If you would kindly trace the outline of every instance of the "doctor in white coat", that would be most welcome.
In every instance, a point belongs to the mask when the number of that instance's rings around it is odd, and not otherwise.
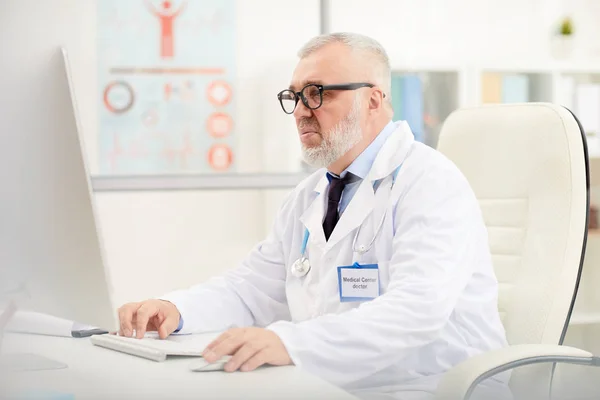
[[[507,345],[497,306],[498,285],[493,271],[485,227],[478,203],[465,178],[453,163],[434,149],[415,141],[408,124],[394,121],[390,100],[390,66],[385,50],[375,41],[362,35],[343,33],[317,36],[302,48],[289,88],[277,94],[283,111],[294,116],[305,160],[321,168],[298,185],[287,197],[278,212],[270,234],[258,244],[237,268],[204,283],[157,298],[120,307],[121,334],[142,337],[146,330],[157,330],[163,338],[174,332],[225,331],[207,349],[205,356],[211,362],[224,355],[233,355],[225,370],[230,371],[250,371],[264,364],[279,365],[294,364],[364,398],[421,398],[434,392],[441,375],[451,367],[474,355]]]

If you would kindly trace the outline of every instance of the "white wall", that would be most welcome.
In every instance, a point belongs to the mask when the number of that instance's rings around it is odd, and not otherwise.
[[[167,290],[193,284],[233,266],[265,235],[264,192],[244,191],[128,192],[96,194],[100,228],[116,293],[116,303],[158,295]],[[264,0],[239,0],[236,12],[238,85],[236,95],[238,145],[237,162],[242,172],[275,171],[289,155],[273,152],[264,153],[263,146],[270,151],[277,140],[297,141],[291,119],[282,119],[275,97],[278,90],[287,86],[296,51],[308,38],[318,33],[318,0],[312,0],[295,3]],[[27,60],[27,51],[38,51],[46,43],[48,52],[58,45],[65,45],[70,56],[77,99],[91,173],[98,173],[97,140],[97,105],[98,99],[96,59],[96,0],[2,0],[0,19],[2,26],[0,67],[19,68],[8,63],[16,57]],[[18,132],[18,126],[2,131],[3,140]],[[40,61],[39,52],[30,58]],[[278,115],[266,122],[275,111]],[[34,96],[34,88],[23,88],[31,91]],[[280,157],[274,160],[268,154]],[[280,123],[272,124],[276,117]]]
[[[97,200],[109,262],[115,281],[117,301],[121,302],[158,295],[167,290],[196,283],[236,265],[244,256],[265,234],[265,194],[258,190],[238,191],[197,191],[150,193],[97,193]],[[305,40],[318,33],[318,1],[314,0],[295,3],[264,0],[238,0],[237,17],[237,59],[238,87],[236,99],[238,146],[237,161],[241,172],[277,172],[286,160],[294,159],[288,153],[272,151],[274,146],[289,148],[294,146],[282,146],[283,142],[296,140],[291,118],[283,118],[275,97],[277,91],[287,86],[296,51]],[[92,115],[96,103],[89,94],[95,94],[93,54],[89,54],[88,64],[79,79],[87,81],[87,87],[81,91],[88,101],[80,106]],[[96,129],[95,123],[88,131],[90,137],[89,154],[96,154],[94,137]],[[94,28],[88,28],[85,34],[93,45]],[[293,164],[285,170],[295,170]]]
[[[255,243],[262,238],[285,191],[230,191],[216,192],[188,191],[184,192],[141,192],[97,193],[97,200],[101,227],[110,268],[114,277],[118,303],[156,295],[176,287],[189,285],[234,266]],[[395,65],[419,64],[444,65],[470,61],[490,61],[518,58],[536,63],[547,58],[549,30],[563,9],[590,21],[586,10],[593,0],[575,0],[567,6],[559,0],[331,0],[331,29],[357,31],[372,35],[385,45]],[[295,2],[271,0],[238,0],[237,21],[238,93],[236,106],[239,146],[238,162],[243,172],[295,171],[298,167],[297,139],[292,120],[281,112],[274,96],[279,89],[287,85],[297,50],[305,40],[318,33],[318,0]],[[28,41],[40,40],[46,32],[63,39],[71,54],[76,90],[92,173],[97,173],[97,105],[95,37],[96,27],[95,0],[3,0],[3,18],[16,19],[20,33],[9,40],[2,38],[2,46],[11,46],[12,51],[26,51]],[[593,37],[594,30],[589,24],[582,30],[585,37]],[[0,62],[9,62],[4,56]]]
[[[582,57],[590,54],[584,50],[596,42],[598,27],[597,21],[600,16],[600,2],[595,0],[371,0],[331,0],[331,31],[352,30],[371,35],[382,43],[388,51],[393,65],[429,64],[435,66],[453,65],[464,63],[506,62],[516,58],[522,63],[537,64],[550,57],[550,35],[561,16],[570,15],[574,18],[576,33],[581,39]]]

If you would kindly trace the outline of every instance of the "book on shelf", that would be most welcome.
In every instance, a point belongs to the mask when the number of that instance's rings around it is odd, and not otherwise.
[[[521,103],[529,101],[529,78],[526,74],[486,72],[482,76],[482,82],[481,99],[483,104],[513,103]]]
[[[523,103],[529,101],[529,79],[526,75],[520,74],[505,74],[502,78],[502,103]]]
[[[422,81],[417,74],[404,74],[392,76],[391,88],[392,100],[392,105],[394,112],[394,120],[405,120],[409,125],[417,141],[424,142],[424,93]]]

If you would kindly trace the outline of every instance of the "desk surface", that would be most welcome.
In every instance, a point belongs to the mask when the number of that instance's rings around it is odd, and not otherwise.
[[[4,338],[3,351],[7,353],[20,352],[41,355],[67,364],[69,368],[58,370],[15,372],[0,377],[0,399],[6,388],[19,388],[19,392],[46,392],[70,394],[76,399],[185,399],[189,398],[232,399],[324,399],[352,400],[356,398],[328,383],[293,366],[279,367],[264,367],[251,372],[191,372],[188,368],[193,358],[173,358],[160,363],[95,346],[86,338],[82,339],[20,334],[7,334]]]

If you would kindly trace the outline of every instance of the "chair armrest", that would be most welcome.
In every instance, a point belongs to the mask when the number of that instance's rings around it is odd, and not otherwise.
[[[558,362],[588,365],[598,364],[598,359],[588,352],[583,350],[567,346],[534,344],[526,344],[522,345],[515,345],[477,355],[457,365],[444,374],[436,391],[436,400],[459,400],[467,399],[478,384],[482,381],[499,373],[525,365],[546,362]]]

